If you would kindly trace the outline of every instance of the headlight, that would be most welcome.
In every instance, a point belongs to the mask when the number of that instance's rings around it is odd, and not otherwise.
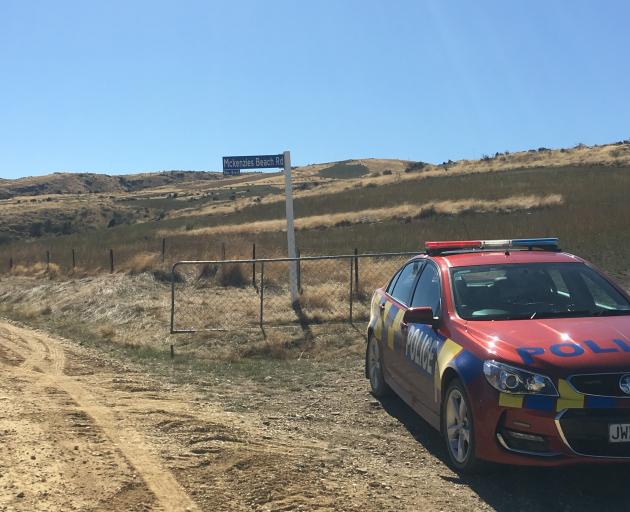
[[[519,394],[534,394],[552,396],[558,396],[558,393],[552,381],[546,376],[538,374],[514,367],[492,360],[484,361],[484,374],[488,382],[496,389],[501,392]]]

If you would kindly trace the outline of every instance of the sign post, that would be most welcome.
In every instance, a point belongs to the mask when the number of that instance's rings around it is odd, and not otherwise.
[[[287,230],[288,258],[295,258],[296,254],[294,224],[291,167],[290,156],[290,152],[285,150],[284,155],[285,193],[286,208]],[[289,263],[289,273],[291,300],[293,305],[297,304],[298,298],[297,273],[297,262],[293,261]]]
[[[227,156],[223,157],[223,171],[224,175],[238,175],[242,169],[274,168],[283,168],[285,176],[285,192],[287,228],[288,258],[296,258],[293,206],[291,169],[290,152],[286,150],[283,154],[275,155],[241,156]],[[297,262],[292,260],[289,264],[289,286],[292,304],[295,306],[298,300],[297,271]]]

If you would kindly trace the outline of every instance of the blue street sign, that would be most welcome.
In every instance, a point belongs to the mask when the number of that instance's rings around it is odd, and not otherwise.
[[[241,169],[274,168],[280,168],[284,167],[284,157],[283,153],[278,155],[266,155],[244,156],[227,156],[223,157],[223,166],[224,174],[226,170]]]
[[[240,176],[240,169],[224,169],[223,171],[223,175],[226,176]]]

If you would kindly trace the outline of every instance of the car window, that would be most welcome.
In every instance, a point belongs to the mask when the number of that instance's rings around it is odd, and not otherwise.
[[[595,271],[581,263],[534,263],[526,264],[489,265],[466,267],[457,267],[452,270],[453,293],[457,310],[460,316],[467,320],[494,320],[623,315],[630,315],[630,302],[605,279]]]
[[[603,279],[595,273],[588,275],[583,275],[582,277],[591,297],[592,297],[594,305],[598,308],[609,309],[616,309],[623,306],[625,302],[616,290],[608,285],[606,282],[604,286],[602,284]]]
[[[400,269],[394,276],[391,280],[386,290],[386,291],[390,296],[392,293],[393,289],[396,284],[399,277],[403,269]]]
[[[409,301],[415,281],[423,266],[423,262],[419,261],[413,261],[403,268],[397,281],[396,282],[390,295],[399,302],[405,305],[409,304]]]
[[[427,264],[417,284],[411,303],[411,307],[430,306],[433,310],[435,315],[439,315],[441,300],[441,291],[438,271],[433,264]]]

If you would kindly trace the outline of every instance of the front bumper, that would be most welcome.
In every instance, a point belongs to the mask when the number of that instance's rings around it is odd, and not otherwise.
[[[566,408],[558,410],[555,401],[553,407],[546,406],[542,409],[527,407],[527,402],[521,401],[521,407],[500,405],[501,398],[499,393],[486,389],[484,393],[485,397],[475,402],[475,426],[476,454],[480,459],[506,464],[549,466],[582,463],[599,463],[630,462],[630,443],[608,443],[609,424],[618,423],[630,423],[630,408]],[[532,402],[539,407],[545,404]]]

